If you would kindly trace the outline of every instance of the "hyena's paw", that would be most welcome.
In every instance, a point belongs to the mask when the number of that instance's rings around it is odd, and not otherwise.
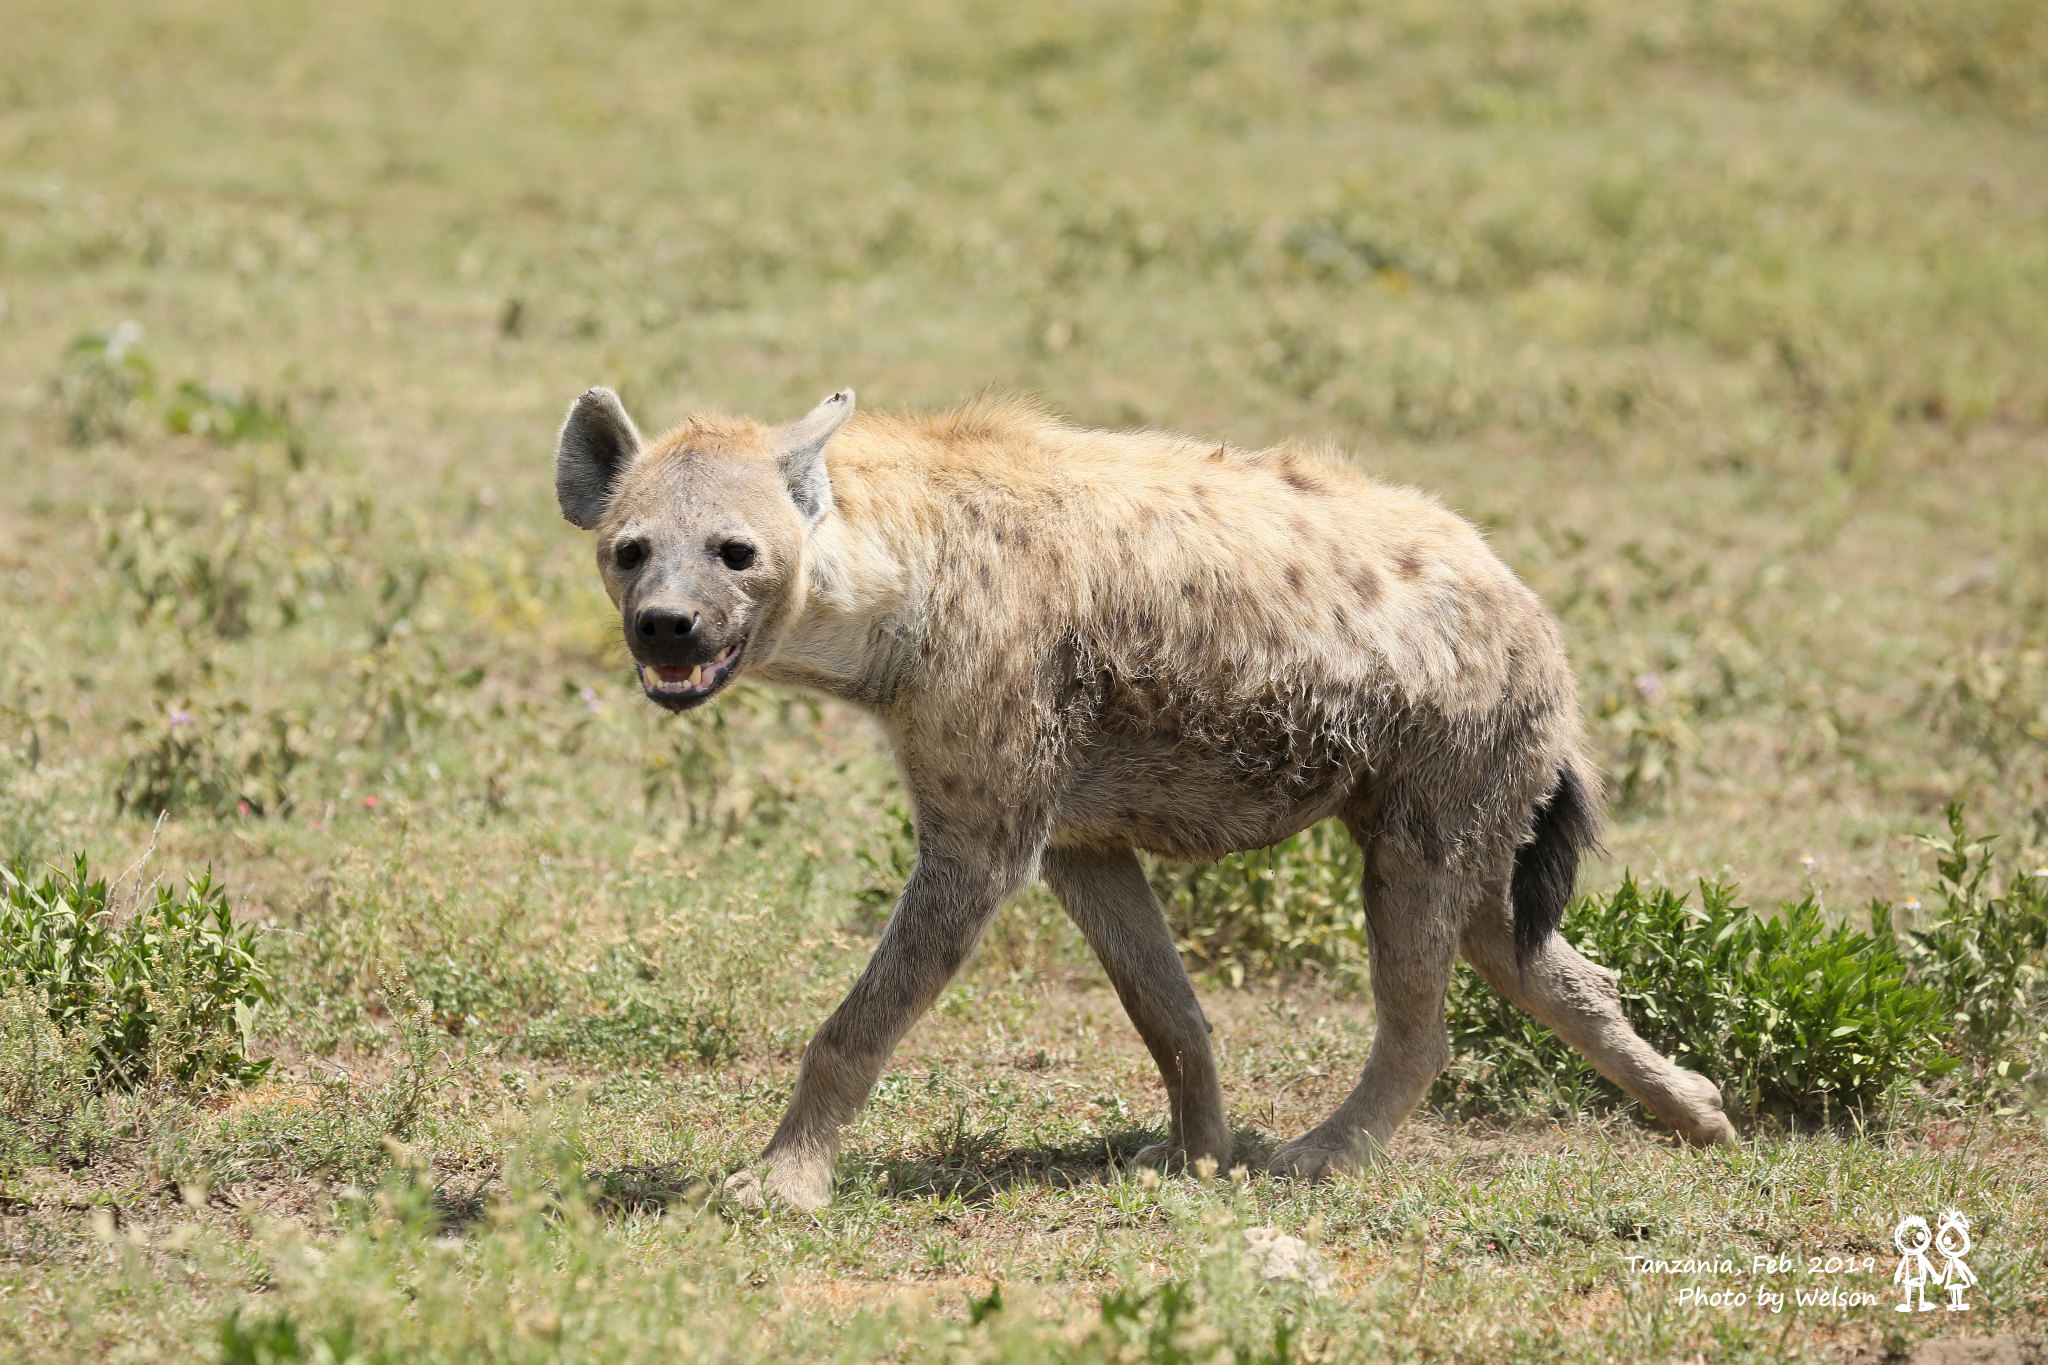
[[[1735,1144],[1739,1141],[1735,1129],[1723,1111],[1723,1102],[1720,1090],[1711,1080],[1697,1073],[1681,1069],[1678,1074],[1692,1093],[1688,1112],[1676,1118],[1672,1125],[1688,1144],[1700,1147]]]
[[[1319,1129],[1281,1148],[1268,1162],[1269,1174],[1309,1182],[1319,1182],[1340,1175],[1357,1173],[1369,1162],[1372,1145],[1368,1139],[1353,1140],[1326,1133]]]
[[[725,1196],[740,1206],[758,1208],[774,1202],[796,1210],[815,1211],[823,1208],[831,1201],[832,1169],[830,1162],[771,1163],[765,1174],[754,1170],[742,1170],[729,1177],[722,1186]]]

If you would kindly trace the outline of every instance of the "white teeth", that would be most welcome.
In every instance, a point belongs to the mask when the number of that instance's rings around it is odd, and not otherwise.
[[[686,678],[669,679],[664,677],[661,670],[649,665],[639,665],[639,674],[644,688],[651,692],[670,694],[700,691],[717,682],[722,677],[722,672],[737,656],[746,641],[742,640],[731,644],[715,659],[705,664],[692,667]]]

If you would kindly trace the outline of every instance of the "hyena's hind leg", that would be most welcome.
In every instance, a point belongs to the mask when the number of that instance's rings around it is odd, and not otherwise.
[[[1735,1133],[1723,1111],[1719,1090],[1708,1078],[1681,1068],[1651,1048],[1633,1029],[1622,1012],[1614,973],[1587,960],[1555,932],[1549,932],[1532,947],[1523,961],[1517,962],[1508,877],[1489,881],[1464,928],[1463,954],[1484,979],[1512,1003],[1532,1015],[1587,1058],[1593,1066],[1691,1144],[1705,1146],[1735,1141]]]
[[[1040,873],[1100,959],[1124,1007],[1160,1069],[1168,1097],[1171,1127],[1169,1141],[1142,1149],[1135,1158],[1141,1164],[1176,1169],[1209,1157],[1221,1168],[1230,1165],[1231,1143],[1207,1023],[1175,946],[1169,926],[1134,853],[1127,849],[1112,852],[1053,848],[1043,854]]]
[[[1311,1180],[1356,1170],[1385,1149],[1395,1129],[1408,1118],[1450,1058],[1443,1006],[1456,952],[1460,913],[1470,894],[1470,874],[1405,856],[1387,843],[1368,843],[1359,824],[1349,826],[1365,852],[1366,870],[1363,887],[1376,1032],[1357,1086],[1327,1120],[1274,1155],[1269,1164],[1271,1173]]]

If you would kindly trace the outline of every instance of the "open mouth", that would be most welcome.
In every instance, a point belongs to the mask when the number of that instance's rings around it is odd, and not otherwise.
[[[644,692],[652,700],[670,709],[683,709],[702,702],[718,691],[732,676],[746,641],[744,637],[731,645],[711,662],[693,666],[640,664],[638,668]]]

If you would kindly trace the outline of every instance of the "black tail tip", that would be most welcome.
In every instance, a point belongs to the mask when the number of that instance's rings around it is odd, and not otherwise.
[[[1531,840],[1517,851],[1512,881],[1513,928],[1518,966],[1556,930],[1575,891],[1580,856],[1598,849],[1599,810],[1573,767],[1560,768],[1557,784],[1537,811]]]

